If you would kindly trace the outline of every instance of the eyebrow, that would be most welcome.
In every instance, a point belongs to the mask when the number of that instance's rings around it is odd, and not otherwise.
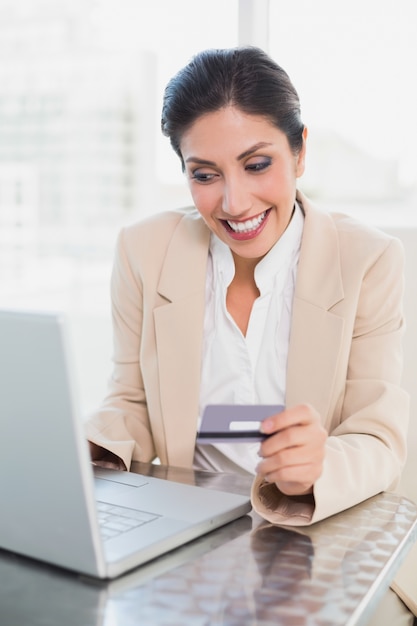
[[[262,148],[271,146],[272,144],[273,143],[265,142],[260,142],[246,150],[237,157],[238,162],[239,161],[249,156],[257,151]]]
[[[273,145],[267,142],[259,142],[246,150],[242,153],[238,155],[236,160],[240,161],[256,152],[260,149],[266,147]],[[194,156],[191,156],[186,159],[186,163],[192,162],[198,164],[205,165],[216,166],[215,162],[208,160],[199,158]]]

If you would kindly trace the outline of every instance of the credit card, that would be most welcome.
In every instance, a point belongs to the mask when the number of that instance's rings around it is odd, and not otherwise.
[[[262,421],[268,417],[283,411],[285,407],[282,405],[268,405],[260,404],[252,405],[212,404],[206,406],[203,412],[200,428],[197,435],[197,443],[204,444],[226,442],[260,442],[269,436],[260,432],[260,426]]]

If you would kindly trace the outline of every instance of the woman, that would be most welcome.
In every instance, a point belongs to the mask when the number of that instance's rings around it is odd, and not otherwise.
[[[347,508],[375,494],[396,487],[405,460],[408,398],[400,387],[402,334],[403,252],[399,242],[346,216],[319,212],[296,187],[304,171],[307,131],[301,120],[298,95],[286,73],[262,51],[251,47],[201,52],[169,82],[165,92],[161,127],[180,159],[196,207],[164,213],[123,229],[118,240],[112,282],[114,337],[114,370],[107,399],[87,425],[93,460],[128,469],[132,460],[149,461],[158,456],[163,464],[218,470],[250,472],[255,476],[251,496],[254,508],[270,522],[295,525],[309,524]],[[251,404],[285,404],[286,410],[263,421],[263,431],[270,436],[261,444],[196,445],[196,434],[203,407],[214,403]]]

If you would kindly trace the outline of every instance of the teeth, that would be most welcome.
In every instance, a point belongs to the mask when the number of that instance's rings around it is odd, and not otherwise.
[[[249,232],[256,229],[261,223],[264,219],[266,215],[266,210],[256,218],[251,219],[243,222],[239,222],[227,221],[228,225],[236,232],[241,233],[245,232]]]

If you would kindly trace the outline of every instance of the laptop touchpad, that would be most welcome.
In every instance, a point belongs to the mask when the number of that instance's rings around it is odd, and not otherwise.
[[[146,480],[141,484],[135,484],[123,483],[119,481],[115,481],[108,479],[98,478],[94,478],[95,490],[96,499],[100,501],[104,501],[112,499],[116,496],[129,492],[133,492],[137,488],[146,484]]]

